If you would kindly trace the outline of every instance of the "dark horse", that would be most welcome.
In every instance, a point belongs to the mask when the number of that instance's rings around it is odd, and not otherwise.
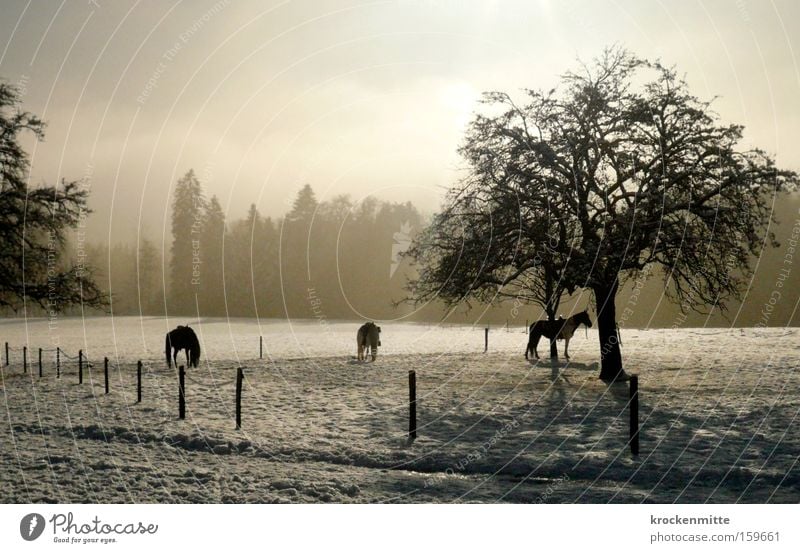
[[[586,310],[566,319],[560,318],[554,321],[543,320],[537,321],[530,325],[529,334],[529,341],[525,353],[525,357],[527,360],[531,352],[537,360],[539,357],[536,349],[541,336],[549,337],[550,341],[563,339],[565,342],[565,348],[564,355],[569,360],[568,349],[569,341],[580,324],[584,324],[587,328],[592,326],[592,322]]]
[[[166,359],[169,367],[172,367],[172,361],[177,367],[177,357],[180,350],[185,350],[189,367],[197,367],[200,357],[201,350],[199,341],[194,331],[189,326],[179,326],[168,333],[167,332],[165,349]]]

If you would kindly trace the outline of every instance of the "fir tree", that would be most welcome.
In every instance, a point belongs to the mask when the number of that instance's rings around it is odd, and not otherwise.
[[[191,169],[177,184],[174,195],[172,213],[172,233],[170,306],[178,314],[196,313],[196,299],[203,277],[203,254],[201,237],[203,224],[204,200],[201,185]]]
[[[2,256],[0,263],[0,306],[16,310],[31,302],[51,313],[56,313],[72,305],[101,307],[107,305],[107,297],[101,293],[92,276],[93,270],[86,262],[86,244],[82,228],[89,211],[87,206],[88,190],[76,181],[64,181],[58,186],[29,187],[27,180],[29,159],[19,142],[19,135],[27,130],[40,139],[44,137],[44,123],[35,116],[20,109],[19,92],[12,86],[0,82],[0,249]],[[76,256],[74,260],[65,259],[64,253],[68,229],[76,229]]]

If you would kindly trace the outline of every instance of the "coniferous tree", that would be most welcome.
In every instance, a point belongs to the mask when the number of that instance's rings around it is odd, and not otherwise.
[[[278,308],[280,303],[277,291],[279,286],[278,277],[278,235],[274,222],[269,218],[261,218],[258,227],[254,232],[252,252],[254,260],[254,268],[255,298],[258,315],[262,317],[273,317],[280,314]]]
[[[174,195],[172,213],[172,228],[171,267],[170,308],[180,314],[196,313],[196,297],[200,290],[203,267],[201,235],[202,231],[204,200],[201,185],[191,169],[177,183]]]
[[[164,298],[163,275],[160,252],[152,242],[145,238],[140,241],[136,263],[137,275],[137,291],[139,304],[136,313],[144,315],[164,314]]]
[[[228,316],[255,316],[253,293],[253,285],[251,249],[253,227],[258,218],[258,213],[251,207],[248,217],[235,221],[231,224],[228,232],[225,237],[225,264],[224,268],[226,308]]]
[[[94,281],[92,267],[86,263],[86,250],[83,246],[82,235],[78,235],[79,246],[76,260],[66,259],[64,255],[68,230],[82,227],[89,210],[87,206],[88,190],[76,181],[64,181],[58,186],[28,187],[29,159],[19,142],[19,135],[27,130],[40,139],[44,137],[44,123],[35,116],[20,109],[19,92],[12,86],[0,82],[0,248],[2,255],[0,262],[0,306],[16,310],[31,302],[43,308],[49,313],[56,313],[72,305],[104,307],[108,301]]]
[[[294,201],[292,208],[285,218],[281,228],[281,239],[279,255],[280,266],[279,271],[280,292],[285,309],[283,315],[290,317],[310,317],[311,312],[308,296],[314,290],[314,283],[309,280],[308,254],[313,242],[310,235],[318,205],[314,191],[307,183],[298,193]]]
[[[225,315],[224,299],[223,258],[223,252],[226,228],[225,221],[225,215],[216,196],[212,196],[205,209],[204,223],[201,235],[201,240],[203,257],[202,276],[200,284],[201,295],[200,300],[201,311],[204,315],[219,316]]]

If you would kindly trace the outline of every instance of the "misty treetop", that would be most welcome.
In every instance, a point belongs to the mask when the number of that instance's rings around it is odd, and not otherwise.
[[[80,229],[89,211],[87,206],[88,192],[81,182],[64,180],[58,185],[28,186],[29,159],[19,142],[21,133],[30,132],[38,139],[44,138],[44,123],[34,115],[21,109],[19,93],[14,87],[0,81],[0,252],[0,307],[16,310],[21,308],[37,307],[52,315],[72,306],[102,307],[106,305],[106,298],[95,284],[92,274],[94,270],[86,262],[84,245],[80,232],[75,259],[69,259],[64,255],[68,229]]]
[[[173,196],[171,225],[172,231],[170,305],[178,312],[191,312],[196,310],[194,303],[200,289],[201,263],[201,236],[205,214],[206,206],[202,188],[193,170],[191,170],[177,182]]]
[[[491,302],[513,293],[550,306],[561,293],[581,288],[593,291],[598,322],[603,379],[612,380],[623,375],[614,302],[622,280],[660,266],[665,292],[686,309],[702,310],[739,297],[742,281],[732,269],[740,269],[743,277],[751,275],[751,261],[767,238],[774,193],[797,184],[796,173],[776,167],[772,158],[760,149],[741,149],[743,126],[721,123],[708,102],[693,95],[675,70],[616,48],[608,50],[592,64],[565,74],[557,88],[549,91],[527,90],[519,102],[503,91],[485,94],[485,108],[469,125],[461,151],[470,172],[448,196],[444,208],[410,251],[421,272],[410,284],[411,295],[421,302],[437,296],[454,303],[470,298]]]
[[[114,287],[115,313],[149,312],[162,313],[191,316],[243,316],[341,319],[366,317],[378,318],[395,316],[394,302],[401,298],[406,276],[398,245],[406,247],[424,222],[411,203],[388,203],[369,198],[357,203],[345,195],[319,202],[310,184],[301,187],[286,217],[275,220],[261,215],[254,203],[243,219],[228,221],[217,196],[206,199],[202,184],[192,170],[176,182],[172,205],[172,239],[168,266],[164,268],[168,288],[165,294],[162,286],[151,287],[149,271],[142,271],[141,262],[156,266],[150,256],[150,242],[143,241],[138,256],[136,247],[114,247],[106,254],[120,258],[112,267],[138,268],[138,274],[147,280],[147,287],[121,274],[107,280]],[[92,254],[103,255],[99,248]],[[139,298],[140,306],[131,298]]]

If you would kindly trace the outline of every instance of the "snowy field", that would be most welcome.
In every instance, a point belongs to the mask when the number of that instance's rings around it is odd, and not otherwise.
[[[187,420],[178,420],[176,372],[163,363],[163,332],[184,320],[107,318],[59,320],[54,328],[45,321],[0,321],[0,340],[11,344],[11,365],[2,368],[0,500],[4,502],[623,502],[800,502],[800,372],[800,332],[796,329],[745,329],[623,330],[625,370],[640,376],[641,454],[632,458],[628,445],[628,384],[605,385],[597,379],[599,354],[596,332],[579,330],[570,346],[571,363],[529,363],[523,359],[526,337],[521,328],[491,330],[488,354],[483,353],[483,329],[383,322],[382,346],[377,362],[363,364],[354,360],[356,323],[209,321],[193,324],[203,338],[203,363],[187,374]],[[79,386],[75,361],[62,356],[62,376],[56,379],[52,352],[45,352],[43,378],[38,377],[37,350],[57,345],[72,357],[83,348],[92,364]],[[417,373],[419,438],[407,443],[409,369]],[[244,367],[243,429],[234,430],[235,368]],[[136,404],[136,359],[144,359],[143,402]],[[103,394],[102,356],[111,359],[110,394]],[[21,346],[29,344],[29,373],[23,373]],[[258,360],[258,335],[264,335],[265,360]]]

